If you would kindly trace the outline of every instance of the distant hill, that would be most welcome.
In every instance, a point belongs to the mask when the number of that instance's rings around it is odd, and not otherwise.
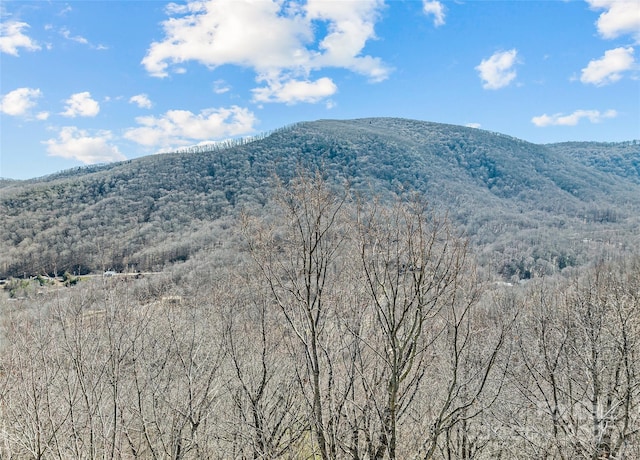
[[[5,178],[0,177],[0,189],[5,187],[19,183],[19,181],[17,180]]]
[[[613,143],[583,142],[570,142],[547,145],[553,152],[562,155],[568,155],[583,164],[603,172],[619,176],[640,184],[640,141],[636,140],[627,142]]]
[[[618,249],[637,244],[637,229],[640,224],[640,146],[632,143],[613,144],[575,143],[536,145],[504,135],[472,128],[402,119],[373,118],[353,120],[323,120],[296,124],[250,142],[194,148],[189,151],[150,156],[119,163],[75,169],[28,181],[0,181],[0,214],[0,277],[69,272],[83,273],[108,269],[150,270],[186,259],[219,243],[241,208],[266,211],[275,175],[286,181],[302,170],[321,170],[328,180],[349,185],[357,194],[387,196],[412,192],[423,194],[435,207],[447,213],[476,246],[481,262],[506,278],[521,278],[550,273],[588,261],[597,251]]]

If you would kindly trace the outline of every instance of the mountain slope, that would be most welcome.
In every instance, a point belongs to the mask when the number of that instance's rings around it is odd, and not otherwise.
[[[640,184],[640,141],[628,141],[630,142],[612,143],[584,142],[570,142],[555,144],[549,144],[547,147],[553,152],[560,155],[567,155],[581,163],[605,173],[616,175],[634,182]]]
[[[470,236],[491,266],[506,276],[529,276],[537,269],[541,274],[579,262],[586,257],[582,248],[575,248],[575,241],[607,239],[610,244],[632,244],[640,212],[640,184],[633,175],[616,174],[581,160],[569,144],[546,146],[536,145],[496,133],[464,127],[400,119],[376,118],[343,121],[329,120],[301,123],[277,131],[264,138],[226,148],[195,149],[180,153],[157,155],[110,165],[72,170],[33,180],[2,184],[0,211],[4,217],[0,226],[0,277],[68,271],[82,273],[110,268],[148,270],[188,258],[225,238],[221,232],[241,208],[264,209],[271,195],[274,175],[286,181],[302,170],[319,169],[331,182],[348,183],[356,193],[383,195],[416,191],[424,195],[436,207],[447,213]]]

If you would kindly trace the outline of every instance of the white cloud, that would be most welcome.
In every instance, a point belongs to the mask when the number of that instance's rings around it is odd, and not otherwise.
[[[0,52],[6,53],[15,56],[19,56],[18,48],[23,48],[28,51],[35,51],[41,49],[39,45],[29,37],[22,32],[22,31],[30,26],[27,23],[14,21],[7,21],[9,22],[0,23]]]
[[[169,3],[165,8],[165,12],[170,15],[173,14],[185,14],[189,12],[190,10],[190,5],[195,5],[195,3],[193,3],[185,5],[181,5],[174,3]]]
[[[136,143],[150,147],[169,149],[198,142],[247,134],[253,132],[256,118],[252,112],[247,109],[236,106],[228,108],[206,109],[197,114],[184,110],[170,110],[160,117],[151,116],[137,117],[136,121],[141,127],[128,129],[124,137]]]
[[[487,59],[482,60],[480,64],[475,68],[479,73],[480,77],[483,81],[483,89],[499,89],[508,86],[516,77],[516,72],[513,68],[517,61],[517,49],[511,49],[513,50],[497,52]]]
[[[39,121],[44,121],[48,119],[50,114],[49,112],[43,111],[44,112],[40,112],[36,115],[36,119],[41,120]]]
[[[92,44],[88,39],[80,35],[71,35],[71,32],[66,28],[61,28],[59,32],[66,39],[78,43],[89,46],[91,48],[99,50],[105,50],[109,47],[100,44],[96,45]]]
[[[42,97],[42,92],[38,89],[23,87],[12,91],[3,96],[2,100],[0,102],[0,112],[13,116],[28,116],[31,108],[37,106],[36,99]]]
[[[319,101],[336,93],[337,87],[331,78],[323,77],[315,81],[301,80],[289,80],[284,82],[278,81],[269,81],[267,87],[257,88],[253,90],[254,96],[254,100],[260,102],[277,102],[289,104],[294,104],[300,102],[314,103]]]
[[[169,70],[184,69],[183,63],[194,61],[213,68],[226,63],[254,69],[258,81],[307,80],[311,72],[327,67],[344,68],[366,76],[372,81],[383,81],[391,71],[379,58],[361,54],[367,42],[375,38],[374,27],[383,4],[382,0],[336,1],[316,0],[283,2],[278,0],[251,1],[245,0],[205,0],[188,2],[185,6],[170,4],[166,11],[174,17],[163,22],[164,40],[151,43],[142,64],[152,76],[167,77]],[[287,95],[273,95],[275,99],[287,100]]]
[[[634,56],[633,58],[634,49],[630,47],[625,48],[621,47],[606,51],[602,58],[590,61],[586,68],[582,68],[581,82],[600,86],[615,82],[622,78],[622,72],[632,69],[634,65]]]
[[[140,108],[145,108],[150,109],[153,105],[151,101],[146,94],[140,94],[132,96],[129,100],[129,103],[134,103]]]
[[[378,82],[386,79],[390,71],[382,62],[380,58],[359,55],[368,41],[376,38],[374,27],[379,17],[379,11],[383,5],[383,0],[340,1],[308,0],[305,9],[307,21],[323,21],[327,23],[327,34],[320,42],[318,46],[322,53],[311,53],[308,68],[337,67],[345,68],[368,77],[371,81]]]
[[[423,10],[425,14],[434,16],[434,25],[437,27],[445,24],[445,16],[444,7],[440,1],[434,0],[423,0]]]
[[[95,100],[91,98],[91,94],[88,92],[75,93],[68,99],[65,101],[66,105],[65,110],[61,115],[68,117],[75,117],[79,116],[88,117],[95,117],[100,111],[99,103]]]
[[[70,12],[73,11],[72,7],[68,4],[64,6],[62,10],[59,11],[58,16],[64,17],[65,16]]]
[[[72,36],[70,31],[66,28],[62,28],[61,30],[60,28],[60,33],[65,39],[76,42],[82,44],[88,45],[90,43],[89,42],[86,38],[79,35]]]
[[[606,39],[612,39],[627,34],[632,35],[637,43],[640,43],[640,0],[587,0],[592,9],[597,10],[606,10],[599,17],[596,23],[599,32],[602,37]]]
[[[211,67],[227,64],[233,64],[265,70],[271,68],[287,67],[308,60],[308,51],[300,44],[312,38],[306,22],[298,15],[282,16],[280,6],[275,0],[251,2],[237,0],[227,1],[210,0],[199,2],[193,2],[181,9],[169,9],[170,13],[178,14],[186,12],[189,5],[187,16],[175,17],[163,22],[165,37],[163,41],[152,43],[142,63],[150,74],[160,77],[168,76],[168,66],[194,60]]]
[[[99,131],[92,137],[87,131],[79,129],[76,127],[63,127],[60,131],[57,139],[50,139],[44,142],[47,147],[47,151],[50,156],[56,156],[80,161],[85,164],[89,164],[124,160],[127,158],[120,153],[117,147],[108,144],[112,137],[110,131]]]
[[[477,129],[481,128],[481,124],[479,123],[478,123],[470,122],[472,123],[468,123],[464,126],[471,128],[475,128]]]
[[[592,123],[598,123],[609,118],[615,118],[618,113],[614,110],[608,110],[603,113],[597,110],[581,110],[581,109],[573,112],[572,114],[566,115],[560,113],[552,115],[544,114],[540,116],[533,117],[531,121],[535,125],[539,127],[556,126],[574,126],[578,124],[581,119],[587,119]]]
[[[223,80],[220,79],[213,82],[213,90],[215,94],[223,94],[229,91],[230,91],[231,87]]]

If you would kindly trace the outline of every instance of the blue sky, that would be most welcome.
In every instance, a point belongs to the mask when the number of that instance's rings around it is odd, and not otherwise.
[[[640,0],[535,1],[335,0],[203,0],[182,2],[144,1],[3,1],[0,5],[0,176],[19,179],[35,177],[82,165],[123,160],[191,145],[260,134],[297,121],[390,116],[479,127],[538,143],[578,140],[616,141],[640,139]]]

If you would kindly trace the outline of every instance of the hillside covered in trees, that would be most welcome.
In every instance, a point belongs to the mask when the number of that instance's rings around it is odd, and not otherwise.
[[[535,145],[504,135],[471,128],[401,119],[376,118],[344,121],[326,120],[296,124],[250,142],[229,143],[225,146],[205,146],[108,165],[81,168],[27,181],[1,181],[0,198],[0,278],[113,271],[151,271],[184,261],[229,239],[228,228],[243,209],[269,213],[268,202],[277,179],[286,182],[303,170],[319,170],[331,184],[347,187],[364,200],[375,195],[384,200],[417,192],[438,211],[449,216],[457,230],[469,237],[485,267],[507,280],[552,274],[568,267],[582,265],[603,250],[618,251],[638,244],[637,229],[640,223],[640,146],[634,143],[614,144],[578,143]]]
[[[83,277],[65,274],[64,286],[46,278],[11,280],[16,297],[0,296],[0,457],[10,459],[295,459],[350,460],[451,459],[628,459],[640,457],[640,258],[637,252],[604,250],[588,265],[520,283],[493,282],[474,254],[475,246],[460,234],[456,224],[418,194],[393,197],[361,194],[322,178],[321,173],[300,172],[289,181],[274,182],[266,205],[247,208],[236,220],[227,220],[229,240],[155,273]]]
[[[351,460],[640,459],[640,183],[638,146],[633,142],[617,144],[579,143],[536,145],[499,134],[469,128],[398,119],[304,122],[259,138],[68,171],[27,181],[0,180],[0,263],[3,288],[0,292],[0,459],[214,459]]]

